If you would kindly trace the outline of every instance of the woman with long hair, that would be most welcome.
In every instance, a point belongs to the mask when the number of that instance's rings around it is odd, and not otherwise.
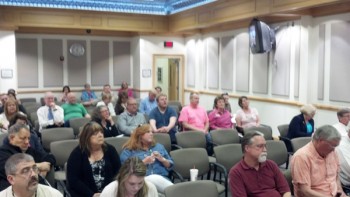
[[[114,137],[118,135],[118,131],[116,126],[112,118],[109,113],[107,106],[102,106],[102,105],[95,108],[92,115],[92,121],[94,121],[100,124],[100,125],[103,129],[104,133],[104,137]]]
[[[67,162],[67,179],[69,186],[69,191],[72,197],[98,197],[106,185],[113,181],[119,170],[120,166],[120,161],[119,156],[116,150],[113,146],[104,142],[103,128],[98,123],[94,122],[85,124],[79,136],[79,144],[72,152]]]
[[[18,105],[17,100],[13,99],[14,98],[9,98],[5,103],[4,108],[4,112],[0,114],[0,130],[3,132],[7,132],[7,131],[9,127],[9,122],[13,117],[19,110],[18,109]]]
[[[101,197],[158,197],[158,193],[155,186],[149,181],[145,180],[146,172],[147,168],[140,158],[136,157],[131,157],[124,162],[120,169],[115,181],[111,182],[110,184],[105,187],[100,196]]]
[[[121,154],[120,158],[123,164],[128,158],[134,157],[138,157],[147,167],[146,179],[154,184],[157,188],[158,192],[164,193],[165,188],[173,184],[168,178],[169,172],[172,168],[174,163],[172,159],[169,155],[164,146],[160,144],[155,142],[150,124],[144,124],[136,128],[131,135],[130,139],[127,142],[123,147],[124,149]]]
[[[128,95],[127,92],[121,91],[123,92],[119,92],[118,97],[117,104],[116,102],[115,109],[115,114],[118,115],[119,115],[125,111],[127,104],[128,99]]]
[[[63,94],[60,100],[62,103],[68,103],[68,97],[67,97],[69,92],[71,92],[70,87],[66,85],[66,86],[63,87],[62,92]]]

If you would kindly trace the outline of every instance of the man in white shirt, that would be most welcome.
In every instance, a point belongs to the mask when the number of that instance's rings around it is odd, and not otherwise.
[[[49,128],[62,127],[64,123],[64,113],[63,109],[59,106],[55,104],[54,100],[54,96],[52,92],[46,92],[44,99],[46,105],[41,107],[37,110],[37,114],[40,128],[39,129],[40,133],[42,131],[41,130],[45,128]]]
[[[348,135],[348,129],[349,131],[348,124],[350,120],[350,108],[342,108],[338,110],[337,115],[339,122],[333,125],[338,131],[341,135],[343,137]]]
[[[40,197],[63,197],[63,195],[57,190],[51,187],[44,185],[39,184],[39,179],[38,174],[39,170],[34,161],[33,157],[27,154],[23,153],[18,153],[13,155],[6,161],[5,165],[5,169],[8,181],[12,185],[0,192],[0,197],[13,197],[26,196],[33,197],[31,196]]]

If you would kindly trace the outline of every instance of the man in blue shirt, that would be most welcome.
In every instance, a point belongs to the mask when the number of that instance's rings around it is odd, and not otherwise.
[[[150,120],[150,124],[154,133],[169,133],[171,140],[172,144],[176,144],[175,132],[176,134],[176,129],[175,124],[176,126],[177,115],[174,109],[170,107],[168,107],[167,95],[162,93],[160,93],[157,97],[156,101],[157,101],[158,106],[151,111],[149,116]]]
[[[87,107],[89,106],[96,105],[96,104],[98,100],[96,95],[94,91],[91,90],[91,88],[90,84],[86,83],[84,86],[85,90],[82,92],[81,99],[83,105]]]
[[[149,96],[145,98],[140,102],[139,111],[140,113],[144,114],[149,115],[152,110],[157,107],[156,96],[157,96],[157,92],[155,90],[151,90],[150,92],[149,90]]]

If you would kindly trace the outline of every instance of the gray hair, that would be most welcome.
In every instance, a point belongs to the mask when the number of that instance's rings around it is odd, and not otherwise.
[[[17,165],[22,162],[29,162],[34,161],[34,159],[31,155],[23,153],[17,153],[8,158],[8,159],[5,164],[5,171],[6,175],[14,175],[16,173],[17,169]]]
[[[30,132],[27,126],[23,124],[17,123],[13,125],[9,128],[8,132],[8,136],[17,134],[17,132],[18,134],[20,130],[24,128],[25,129],[29,132]]]
[[[253,132],[249,132],[245,134],[244,134],[243,138],[241,140],[241,144],[242,152],[245,153],[245,146],[247,145],[251,145],[253,143],[252,138],[254,138],[256,136],[262,136],[262,137],[264,136],[263,133],[262,133],[258,131],[251,131]]]
[[[303,114],[312,116],[310,115],[315,114],[316,110],[316,107],[314,105],[310,104],[305,104],[307,105],[303,105],[300,109],[300,112]]]
[[[341,140],[341,136],[339,132],[338,132],[336,128],[330,125],[325,125],[318,128],[313,135],[312,140],[312,141],[321,140],[329,141],[334,140]]]

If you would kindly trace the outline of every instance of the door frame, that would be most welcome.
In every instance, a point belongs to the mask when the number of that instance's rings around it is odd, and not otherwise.
[[[152,82],[152,86],[155,87],[157,82],[157,73],[156,62],[157,58],[165,58],[169,59],[172,58],[176,59],[180,59],[179,63],[179,69],[178,73],[179,77],[179,84],[178,90],[179,96],[179,100],[183,105],[184,103],[184,67],[185,69],[184,62],[184,55],[178,54],[153,54],[153,65],[152,67],[153,71],[152,78],[153,78]]]

